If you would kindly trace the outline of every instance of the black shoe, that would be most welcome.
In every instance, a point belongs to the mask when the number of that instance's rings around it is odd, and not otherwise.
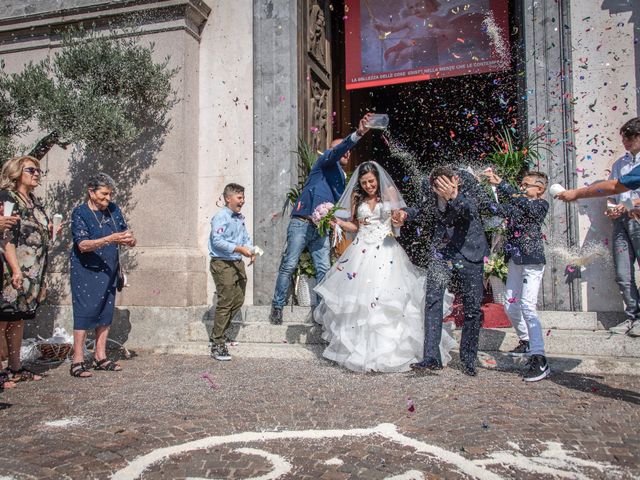
[[[512,350],[508,352],[509,355],[513,357],[520,357],[528,355],[530,350],[529,345],[529,341],[526,341],[520,340],[518,346],[517,346]]]
[[[228,361],[232,359],[225,344],[220,344],[218,345],[214,345],[211,350],[211,354],[214,359],[221,361]]]
[[[269,318],[270,323],[276,325],[281,325],[283,322],[283,315],[282,308],[272,307],[271,312]]]
[[[473,377],[477,376],[477,371],[476,367],[474,363],[469,363],[471,364],[464,364],[463,367],[463,373],[469,376]]]
[[[413,370],[419,371],[427,369],[428,370],[439,370],[443,368],[442,363],[434,358],[424,358],[421,362],[415,363],[410,364],[410,368]]]
[[[523,380],[529,382],[533,382],[541,380],[549,376],[550,372],[550,368],[547,361],[545,356],[541,355],[532,355],[527,371],[523,375]]]

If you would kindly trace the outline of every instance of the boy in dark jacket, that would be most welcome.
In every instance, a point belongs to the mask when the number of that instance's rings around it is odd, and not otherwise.
[[[507,237],[505,245],[505,251],[509,267],[506,288],[507,294],[505,309],[520,340],[519,345],[509,353],[513,356],[530,356],[529,368],[524,375],[524,380],[532,382],[541,380],[549,375],[550,369],[545,356],[542,330],[536,308],[538,293],[542,281],[545,264],[542,225],[549,209],[549,203],[542,198],[546,190],[548,181],[546,174],[535,171],[526,172],[522,180],[519,191],[496,175],[489,168],[484,174],[492,185],[496,186],[501,213],[507,219]]]

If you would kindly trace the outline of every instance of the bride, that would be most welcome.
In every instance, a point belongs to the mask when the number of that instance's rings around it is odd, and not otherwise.
[[[409,365],[423,358],[424,322],[425,273],[412,263],[393,235],[392,211],[407,207],[388,173],[375,162],[365,162],[358,167],[338,203],[339,209],[334,223],[349,233],[357,233],[354,240],[314,290],[322,299],[314,311],[314,319],[323,327],[323,338],[329,342],[323,356],[353,371],[400,372],[410,370]],[[444,326],[440,348],[443,365],[450,361],[449,351],[457,344]]]

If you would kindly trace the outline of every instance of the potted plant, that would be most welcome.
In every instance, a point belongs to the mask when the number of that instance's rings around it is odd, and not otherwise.
[[[299,137],[297,149],[292,151],[292,153],[296,153],[299,159],[298,165],[299,169],[298,174],[298,184],[290,189],[287,193],[282,212],[283,217],[289,208],[294,206],[298,199],[313,165],[316,159],[316,156],[311,146],[303,139]]]
[[[485,257],[484,266],[484,274],[492,288],[494,303],[504,304],[506,300],[506,286],[505,284],[508,272],[508,266],[505,260],[505,255],[501,252],[493,252],[489,257]]]
[[[305,250],[302,254],[299,260],[294,277],[294,290],[296,299],[299,306],[310,306],[316,304],[316,296],[312,289],[316,286],[315,277],[316,272],[310,253]]]
[[[525,170],[533,168],[539,164],[545,153],[549,153],[551,150],[544,142],[544,135],[540,130],[536,130],[525,138],[519,144],[515,133],[515,129],[511,128],[502,127],[501,131],[494,139],[494,151],[490,153],[486,156],[486,160],[490,163],[498,175],[516,187],[520,176]]]
[[[299,306],[309,306],[316,303],[313,288],[315,285],[315,268],[310,253],[306,249],[302,254],[299,260],[293,277],[295,297]],[[316,159],[316,155],[311,146],[303,139],[299,137],[297,149],[292,151],[299,157],[298,168],[298,184],[290,188],[286,195],[282,211],[283,216],[286,214],[289,208],[293,208],[299,197],[313,165]]]

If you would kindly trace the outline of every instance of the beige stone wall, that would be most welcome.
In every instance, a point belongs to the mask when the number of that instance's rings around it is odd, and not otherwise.
[[[221,195],[225,185],[232,182],[245,186],[246,203],[243,209],[249,233],[253,239],[254,203],[258,200],[253,197],[254,176],[253,155],[253,2],[249,0],[206,0],[212,11],[202,33],[200,55],[200,88],[198,162],[198,186],[199,196],[197,200],[197,229],[198,245],[202,253],[208,256],[207,247],[211,218],[224,204]],[[253,296],[253,267],[249,267],[247,271],[249,279],[245,304],[251,304]],[[207,275],[207,296],[211,300],[215,289],[211,276]]]
[[[201,174],[212,176],[216,162],[210,164],[208,169],[201,165],[200,148],[201,126],[200,117],[200,66],[201,52],[197,31],[193,24],[196,15],[178,16],[172,20],[161,24],[150,23],[142,27],[141,44],[155,43],[154,58],[159,62],[170,56],[169,67],[180,69],[173,81],[173,86],[181,100],[170,113],[171,127],[160,150],[155,152],[153,164],[133,180],[134,187],[126,193],[132,199],[124,212],[138,240],[138,246],[125,255],[130,285],[118,298],[119,305],[185,307],[210,304],[211,296],[207,289],[209,279],[206,250],[201,233],[204,206],[206,202],[201,200],[201,192],[213,190],[213,186],[204,183]],[[55,41],[39,37],[33,41],[25,40],[16,45],[0,45],[0,53],[8,72],[20,71],[25,64],[54,54],[59,45]],[[70,304],[68,281],[68,257],[71,245],[68,235],[53,249],[50,276],[56,291],[50,300],[61,305]],[[71,146],[67,151],[55,146],[42,161],[48,173],[38,193],[43,196],[58,183],[69,184],[69,161],[74,152]],[[36,132],[24,140],[25,144],[35,141],[42,132]],[[209,54],[214,55],[219,46],[209,44]],[[104,171],[110,173],[118,170],[104,164]],[[77,194],[71,204],[79,203],[82,199]],[[61,212],[68,220],[71,210]],[[34,22],[53,22],[61,19],[41,21],[34,18]],[[92,13],[84,13],[85,18],[91,18]],[[115,177],[116,183],[124,179]],[[84,172],[87,177],[92,172]]]
[[[134,188],[133,195],[136,206],[128,212],[132,227],[138,238],[138,245],[135,252],[136,267],[130,274],[131,287],[124,290],[120,298],[121,305],[170,306],[188,306],[206,304],[206,270],[203,265],[204,260],[197,236],[197,211],[194,207],[198,200],[198,166],[199,48],[197,40],[183,32],[177,31],[151,35],[148,40],[156,42],[156,53],[159,59],[170,55],[172,65],[179,66],[181,70],[174,84],[181,101],[174,109],[171,115],[173,125],[157,158],[157,163],[147,171],[149,181]]]
[[[607,178],[611,164],[624,153],[618,132],[621,124],[638,115],[637,80],[636,50],[640,45],[634,45],[634,37],[631,7],[621,12],[608,11],[604,2],[571,0],[572,79],[575,101],[575,124],[569,127],[575,129],[576,180],[578,187]],[[583,309],[590,311],[613,311],[622,309],[622,301],[614,280],[613,267],[610,261],[594,263],[586,267],[582,283]],[[603,243],[611,240],[611,223],[603,214],[606,204],[606,199],[595,199],[580,202],[578,219],[581,245],[591,242]]]

